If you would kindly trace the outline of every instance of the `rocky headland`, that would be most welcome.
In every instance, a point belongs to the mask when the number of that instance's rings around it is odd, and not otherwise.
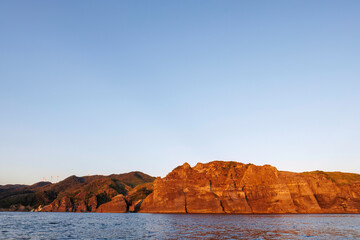
[[[115,174],[108,176],[92,176],[80,177],[72,176],[58,183],[41,182],[30,186],[22,185],[10,185],[0,186],[0,210],[7,211],[77,212],[111,212],[115,213],[130,212],[155,213],[218,213],[241,214],[270,214],[293,213],[360,213],[360,174],[318,171],[299,173],[279,171],[274,167],[269,165],[259,166],[234,162],[214,161],[205,164],[199,163],[193,167],[186,163],[176,168],[164,178],[155,178],[140,172],[134,172],[123,174]]]
[[[221,213],[244,214],[315,213],[360,213],[360,174],[333,172],[324,172],[320,171],[299,173],[279,171],[274,167],[269,165],[259,166],[234,162],[215,161],[205,164],[199,163],[193,167],[186,163],[176,168],[164,178],[156,178],[153,184],[153,193],[148,196],[141,205],[140,212],[155,213]]]

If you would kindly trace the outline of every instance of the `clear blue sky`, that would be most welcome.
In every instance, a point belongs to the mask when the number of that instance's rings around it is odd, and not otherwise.
[[[270,164],[281,170],[300,171],[318,170],[360,172],[360,1],[126,1],[0,1],[0,184],[15,183],[35,183],[44,177],[59,176],[120,173],[137,170],[156,176],[163,176],[177,166],[186,162],[192,164],[214,160],[230,160],[261,165]]]

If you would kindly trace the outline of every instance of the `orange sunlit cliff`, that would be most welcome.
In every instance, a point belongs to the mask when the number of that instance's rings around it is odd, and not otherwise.
[[[198,163],[193,169],[187,163],[176,168],[164,178],[157,178],[153,184],[153,193],[148,196],[141,205],[140,212],[169,213],[243,213],[247,214],[258,213],[360,213],[360,175],[347,173],[328,173],[319,171],[306,173],[298,173],[279,171],[274,167],[269,165],[261,166],[231,162],[214,161],[206,164]]]

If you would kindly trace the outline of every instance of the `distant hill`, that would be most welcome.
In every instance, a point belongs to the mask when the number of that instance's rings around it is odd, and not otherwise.
[[[48,182],[40,182],[33,185],[6,185],[0,186],[0,210],[7,211],[62,211],[85,212],[93,212],[97,210],[100,205],[110,202],[115,196],[120,195],[124,196],[125,208],[121,211],[127,211],[134,201],[138,201],[145,197],[152,192],[152,183],[155,178],[141,172],[131,172],[122,174],[114,174],[107,176],[98,175],[81,177],[71,176],[55,184]],[[135,187],[138,191],[133,191]]]

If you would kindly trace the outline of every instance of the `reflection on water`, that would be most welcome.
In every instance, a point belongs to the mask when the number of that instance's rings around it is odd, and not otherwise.
[[[286,215],[238,215],[184,214],[142,214],[120,213],[115,214],[97,213],[18,213],[0,212],[0,239],[122,239],[164,239],[195,238],[218,239],[360,239],[360,215]]]

